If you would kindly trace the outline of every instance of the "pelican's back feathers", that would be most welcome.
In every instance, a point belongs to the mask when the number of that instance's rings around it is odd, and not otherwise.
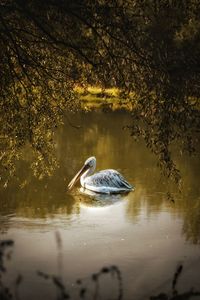
[[[91,176],[88,176],[85,180],[85,187],[94,190],[98,191],[98,189],[106,188],[105,189],[109,188],[110,192],[123,192],[132,190],[133,188],[124,178],[120,173],[115,170],[110,169],[104,170],[98,172]]]

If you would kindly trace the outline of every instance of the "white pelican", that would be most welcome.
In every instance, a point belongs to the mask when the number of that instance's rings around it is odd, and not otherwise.
[[[115,170],[109,169],[100,171],[94,174],[93,173],[96,167],[96,158],[94,157],[89,157],[85,162],[83,166],[80,170],[70,182],[68,186],[69,191],[75,184],[78,180],[80,177],[80,180],[82,187],[95,192],[100,193],[104,193],[108,194],[113,193],[118,193],[129,192],[134,189],[133,188],[124,178],[120,173]]]

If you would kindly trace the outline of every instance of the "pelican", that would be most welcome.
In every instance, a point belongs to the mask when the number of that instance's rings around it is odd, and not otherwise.
[[[107,194],[118,193],[130,192],[133,188],[124,178],[120,173],[115,170],[111,169],[108,169],[100,171],[94,174],[93,174],[95,170],[96,166],[96,158],[94,157],[89,157],[85,162],[83,166],[70,182],[68,186],[69,191],[75,184],[78,180],[80,178],[81,185],[82,187],[94,192]]]

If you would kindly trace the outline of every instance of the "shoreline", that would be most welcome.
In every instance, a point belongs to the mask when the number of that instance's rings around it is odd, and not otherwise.
[[[75,87],[75,94],[76,92],[80,101],[81,108],[86,111],[98,110],[113,111],[121,110],[132,111],[134,107],[133,100],[133,95],[122,95],[122,94],[119,89],[115,88],[103,88],[95,86],[89,86],[85,88],[79,87]]]

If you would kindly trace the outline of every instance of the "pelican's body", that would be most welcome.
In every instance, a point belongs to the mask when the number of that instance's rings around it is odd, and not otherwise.
[[[124,178],[120,173],[115,170],[109,169],[100,171],[94,174],[93,173],[96,167],[96,159],[95,157],[91,157],[87,159],[82,168],[76,175],[69,184],[68,187],[70,190],[79,178],[80,178],[80,180],[82,187],[97,193],[107,193],[105,194],[114,193],[119,193],[128,192],[132,190],[133,190],[133,188]]]

